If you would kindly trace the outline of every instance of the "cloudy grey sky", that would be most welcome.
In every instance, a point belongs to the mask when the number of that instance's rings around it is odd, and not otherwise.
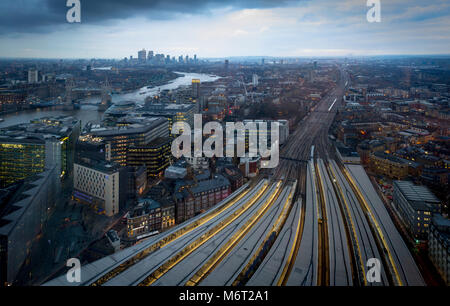
[[[142,48],[176,56],[196,53],[199,57],[253,56],[332,56],[398,54],[450,54],[450,0],[381,0],[381,23],[368,23],[366,17],[367,10],[366,0],[302,0],[298,1],[242,0],[81,0],[81,24],[69,24],[66,20],[66,0],[0,0],[0,57],[93,58],[121,58],[135,54]]]

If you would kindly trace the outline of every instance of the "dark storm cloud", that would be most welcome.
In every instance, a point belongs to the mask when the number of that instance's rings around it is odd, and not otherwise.
[[[251,0],[247,1],[239,0],[81,0],[82,14],[82,24],[99,24],[118,19],[124,19],[134,17],[144,17],[150,19],[170,19],[178,17],[182,14],[208,14],[211,9],[229,7],[234,9],[257,8],[270,8],[283,6],[289,3],[296,2],[291,0]],[[15,33],[45,32],[54,30],[67,25],[65,17],[67,12],[66,0],[0,0],[0,34]]]

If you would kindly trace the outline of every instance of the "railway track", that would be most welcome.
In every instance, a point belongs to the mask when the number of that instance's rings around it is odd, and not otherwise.
[[[141,250],[135,255],[125,260],[100,276],[96,278],[87,281],[85,285],[100,286],[137,263],[147,257],[154,252],[170,244],[196,230],[201,226],[212,220],[216,217],[230,209],[241,199],[245,197],[250,190],[247,186],[243,186],[231,195],[230,197],[217,207],[211,211],[204,214],[197,219],[179,227],[165,234],[156,242],[147,246]]]
[[[265,255],[265,251],[271,246],[270,244],[277,236],[285,219],[289,212],[291,205],[292,192],[294,186],[289,186],[280,191],[280,195],[274,199],[273,203],[267,213],[261,219],[237,245],[212,273],[206,277],[204,281],[199,284],[204,285],[245,285],[255,270],[259,265],[260,261]]]
[[[263,180],[242,197],[238,198],[230,207],[222,212],[219,218],[214,218],[203,224],[195,228],[195,229],[162,248],[160,248],[138,261],[131,265],[125,270],[115,275],[108,277],[110,278],[101,285],[114,285],[122,283],[125,285],[131,285],[148,273],[157,269],[168,260],[183,249],[193,241],[195,241],[205,234],[213,229],[217,229],[223,221],[228,219],[235,215],[240,214],[247,209],[267,190],[268,184],[267,180]],[[247,206],[242,204],[243,201],[249,204]]]
[[[282,191],[281,184],[281,180],[277,185],[275,189],[269,197],[265,200],[263,205],[246,221],[244,225],[237,230],[233,235],[218,251],[214,253],[202,267],[187,281],[185,285],[189,286],[193,286],[197,285],[209,275],[220,263],[230,252],[246,235],[252,228],[265,214],[270,208],[279,196]]]
[[[381,277],[381,283],[377,284],[367,282],[366,275],[367,271],[366,266],[367,261],[371,258],[382,258],[379,253],[377,243],[370,226],[367,214],[364,212],[348,182],[344,176],[340,167],[335,161],[331,161],[330,165],[333,175],[337,182],[339,193],[348,210],[348,216],[352,225],[353,237],[355,245],[355,256],[358,260],[359,280],[361,285],[390,285],[385,272],[386,265],[382,264]]]
[[[401,261],[407,254],[398,235],[388,236],[395,228],[386,219],[382,204],[372,201],[373,195],[353,179],[352,169],[333,161],[336,157],[328,137],[329,130],[342,99],[346,77],[344,73],[334,89],[329,92],[298,125],[280,152],[281,159],[278,167],[272,170],[269,177],[260,175],[209,212],[203,214],[155,238],[150,238],[140,246],[134,246],[132,255],[116,255],[120,259],[103,270],[99,275],[88,278],[83,285],[137,285],[141,286],[158,285],[267,285],[292,286],[369,285],[366,278],[366,261],[371,258],[380,258],[383,264],[381,285],[420,284],[420,279],[415,276],[413,267],[403,266]]]

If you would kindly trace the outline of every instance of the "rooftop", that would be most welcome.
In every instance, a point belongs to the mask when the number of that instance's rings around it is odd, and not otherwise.
[[[444,239],[449,243],[450,243],[450,219],[446,218],[445,218],[440,214],[434,214],[432,220],[432,224],[435,225],[439,232],[440,237]]]
[[[418,209],[429,209],[426,205],[432,204],[436,205],[441,203],[437,198],[426,186],[416,185],[410,181],[394,181],[394,187],[398,189],[403,195],[411,205]]]
[[[178,198],[188,197],[190,193],[195,194],[207,191],[214,189],[223,187],[230,186],[229,180],[222,175],[216,174],[213,179],[200,181],[197,183],[186,181],[185,180],[177,182],[175,189],[176,190],[175,195]],[[183,187],[187,186],[180,191],[176,191]],[[186,189],[190,189],[189,193]],[[188,186],[192,183],[191,187]]]
[[[121,241],[120,240],[120,239],[117,232],[115,230],[112,230],[108,231],[106,235],[107,235],[111,242]]]
[[[125,126],[117,127],[104,127],[90,130],[91,134],[95,137],[103,137],[121,135],[130,135],[144,133],[149,131],[158,126],[162,124],[167,123],[167,119],[159,117],[155,117],[157,118],[152,118],[144,123],[136,123]]]
[[[14,228],[16,224],[25,213],[43,184],[49,179],[52,174],[52,170],[48,170],[36,175],[32,176],[13,185],[5,189],[0,190],[0,199],[2,200],[0,203],[0,235],[8,235]]]
[[[140,199],[138,204],[131,212],[130,210],[129,218],[134,218],[149,214],[152,210],[157,210],[155,209],[161,208],[161,204],[154,200],[149,198],[142,198],[144,199]]]
[[[28,123],[23,123],[6,127],[0,129],[0,136],[3,141],[9,141],[18,143],[23,142],[31,142],[42,143],[46,139],[53,138],[53,137],[58,139],[70,136],[74,128],[75,128],[79,125],[80,121],[70,116],[62,116],[58,117],[48,117],[32,120]]]
[[[180,112],[186,112],[194,108],[196,104],[176,104],[172,103],[164,104],[151,104],[147,103],[141,112],[144,116],[145,114],[154,115],[173,115]]]
[[[384,153],[386,152],[376,151],[378,152],[374,152],[373,155],[379,158],[386,159],[393,162],[401,164],[408,164],[408,161],[404,159],[400,158],[390,154]]]
[[[79,159],[74,163],[84,167],[93,169],[99,171],[103,173],[113,174],[121,169],[121,167],[119,164],[107,162],[108,161],[99,160],[95,160],[89,161],[85,159]]]

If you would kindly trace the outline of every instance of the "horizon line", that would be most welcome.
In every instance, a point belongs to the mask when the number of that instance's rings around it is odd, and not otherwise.
[[[387,54],[369,55],[334,55],[308,56],[303,55],[293,56],[278,56],[260,55],[262,56],[254,55],[243,55],[208,57],[197,57],[198,60],[206,60],[242,58],[254,58],[261,59],[265,58],[272,59],[292,59],[301,58],[308,59],[315,58],[319,59],[342,58],[359,58],[363,57],[367,58],[384,57],[450,57],[450,53],[417,54]],[[21,60],[95,60],[114,60],[121,61],[125,58],[130,58],[128,57],[113,58],[91,57],[89,58],[83,57],[25,57],[0,56],[0,60],[10,59]]]

